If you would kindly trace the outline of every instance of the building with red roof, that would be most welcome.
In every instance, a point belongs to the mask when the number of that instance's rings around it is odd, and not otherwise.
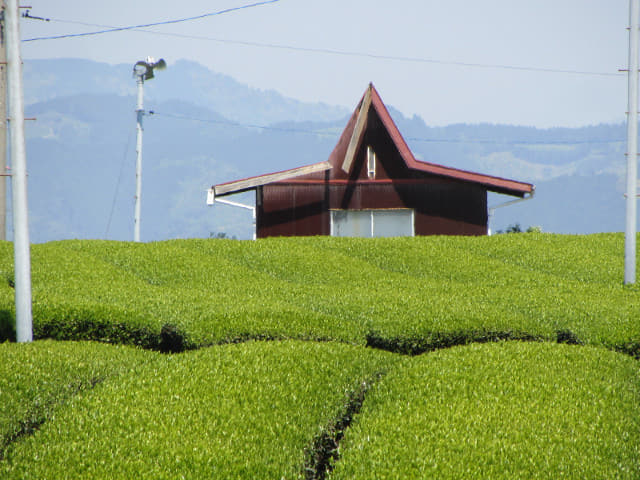
[[[328,161],[212,186],[209,192],[210,204],[216,198],[252,190],[256,192],[256,237],[327,235],[364,237],[430,235],[484,235],[488,233],[487,192],[494,192],[520,198],[532,197],[535,189],[534,185],[417,160],[403,138],[374,86],[370,84],[349,120]]]

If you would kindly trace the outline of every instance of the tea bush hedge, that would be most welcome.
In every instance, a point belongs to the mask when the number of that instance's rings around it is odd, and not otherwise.
[[[13,444],[7,449],[4,462],[0,462],[0,477],[8,479],[29,478],[81,478],[112,479],[213,478],[256,479],[307,478],[306,468],[314,469],[310,460],[314,440],[332,427],[344,413],[354,391],[360,389],[363,382],[372,382],[403,358],[384,352],[341,344],[290,341],[286,342],[251,342],[207,348],[178,355],[160,356],[152,352],[140,352],[153,355],[150,361],[130,373],[106,380],[90,391],[83,392],[70,399],[33,435]]]
[[[352,321],[329,313],[304,301],[312,298],[306,286],[274,278],[269,274],[253,270],[227,260],[228,253],[240,248],[242,252],[254,247],[256,243],[218,240],[203,241],[189,240],[135,245],[116,242],[61,242],[44,246],[48,257],[67,256],[91,269],[103,269],[104,285],[89,276],[75,288],[81,291],[69,292],[64,290],[64,285],[75,280],[66,274],[59,279],[62,288],[58,290],[56,278],[50,280],[43,292],[39,290],[38,276],[34,273],[34,298],[44,298],[47,308],[57,308],[64,299],[74,300],[80,296],[93,304],[95,310],[108,308],[111,312],[107,319],[109,323],[121,324],[136,332],[155,332],[157,336],[164,325],[172,325],[185,339],[185,344],[192,347],[255,338],[345,339],[352,342],[362,342],[363,335],[360,327]],[[63,312],[43,312],[42,319],[48,331],[61,327],[57,319]],[[88,317],[86,313],[73,311],[71,305],[63,305],[62,310],[69,311],[66,322],[77,323],[77,317]],[[71,266],[71,271],[83,268]],[[96,318],[105,316],[98,311]]]
[[[390,374],[370,392],[362,410],[346,434],[340,448],[340,458],[330,479],[469,478],[511,479],[515,478],[636,479],[640,477],[640,367],[636,360],[601,348],[539,343],[506,342],[487,345],[477,344],[440,351],[413,358],[409,365]]]
[[[250,342],[217,346],[170,356],[131,348],[90,343],[39,341],[28,345],[0,344],[3,450],[0,478],[250,478],[314,478],[317,457],[331,453],[323,438],[345,431],[330,478],[636,478],[640,472],[640,366],[635,359],[599,347],[513,342],[478,344],[409,357],[333,342]],[[342,422],[357,393],[366,391],[361,411],[349,413],[355,420],[350,426]],[[32,430],[15,431],[29,424]]]
[[[51,417],[53,411],[60,405],[68,402],[77,394],[109,379],[134,369],[152,354],[128,347],[114,346],[87,343],[40,341],[28,344],[16,344],[7,342],[0,344],[0,458],[8,444],[21,436],[30,434]]]
[[[178,240],[143,244],[103,241],[64,241],[32,246],[34,332],[37,338],[96,340],[184,354],[172,355],[96,343],[39,341],[29,345],[0,344],[0,478],[177,478],[312,478],[328,462],[337,466],[332,478],[337,478],[395,478],[639,478],[638,361],[614,351],[640,358],[640,287],[622,285],[624,237],[619,234],[579,236],[524,234],[477,238],[437,237],[385,239],[277,238],[251,242],[224,240]],[[0,242],[0,340],[13,337],[13,253],[11,243]],[[456,348],[410,357],[369,349],[366,345],[413,355],[447,347]],[[336,441],[346,431],[337,459],[331,458]]]
[[[623,285],[623,237],[619,234],[576,236],[525,234],[475,238],[457,237],[431,237],[386,239],[276,238],[254,242],[225,240],[180,240],[142,244],[102,241],[65,241],[33,246],[34,329],[39,338],[95,339],[108,342],[134,344],[153,349],[191,348],[252,338],[334,340],[418,353],[442,346],[501,338],[561,340],[608,346],[640,357],[640,288]],[[0,288],[0,317],[13,318],[11,250],[5,242],[0,250],[0,268],[8,282]],[[165,339],[162,332],[171,332],[173,336]]]

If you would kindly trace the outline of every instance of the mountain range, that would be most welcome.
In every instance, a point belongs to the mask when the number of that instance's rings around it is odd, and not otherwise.
[[[193,62],[180,60],[145,84],[141,235],[143,241],[224,235],[250,239],[252,233],[251,212],[223,205],[206,207],[206,191],[212,184],[326,160],[352,112],[343,107],[297,101],[273,91],[258,90]],[[30,236],[34,243],[78,237],[132,240],[135,186],[136,88],[130,65],[112,65],[81,59],[24,60],[25,116],[37,118],[26,126],[29,179]],[[532,127],[483,124],[430,127],[427,119],[405,116],[388,104],[393,118],[417,159],[536,184],[536,192],[533,199],[495,210],[491,226],[494,231],[516,224],[541,227],[544,232],[587,233],[624,230],[625,125],[606,124],[574,128],[537,129]],[[490,207],[513,199],[491,194]],[[246,194],[237,200],[252,203],[252,195]]]

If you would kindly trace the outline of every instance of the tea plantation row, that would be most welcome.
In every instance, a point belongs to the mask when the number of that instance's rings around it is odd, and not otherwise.
[[[0,406],[0,427],[5,438],[4,460],[0,464],[0,478],[142,478],[146,479],[175,478],[304,478],[306,470],[313,471],[316,467],[313,450],[314,440],[330,429],[345,412],[352,397],[368,382],[373,381],[403,358],[387,353],[340,343],[284,342],[252,342],[208,348],[172,356],[132,349],[125,350],[109,345],[37,342],[25,348],[15,344],[0,344],[2,395],[10,400]],[[14,432],[29,422],[31,418],[44,418],[36,434],[15,440]],[[79,389],[75,386],[96,375],[102,380]],[[23,375],[24,362],[39,366]],[[66,366],[56,361],[66,356]]]
[[[638,479],[640,452],[640,369],[636,359],[598,347],[513,342],[464,346],[411,358],[335,342],[252,342],[206,348],[173,356],[103,344],[41,341],[30,345],[0,344],[0,432],[2,440],[0,477],[10,479],[45,478],[147,479],[192,478],[276,479],[313,478],[324,460],[336,466],[330,478],[443,478],[510,478]],[[366,399],[339,447],[339,459],[326,459],[333,445],[321,440],[334,437],[336,428],[359,392],[367,390]]]
[[[34,330],[37,338],[91,340],[146,348],[87,342],[40,341],[27,345],[0,343],[0,478],[323,478],[326,467],[336,465],[329,478],[638,478],[640,474],[640,288],[622,285],[623,236],[610,234],[577,237],[523,234],[480,238],[441,237],[373,240],[322,238],[274,239],[252,242],[217,240],[185,240],[143,244],[96,241],[67,241],[32,246]],[[13,328],[13,277],[11,244],[0,242],[0,335],[11,336]],[[419,356],[398,355],[386,351],[414,354],[460,345]],[[165,356],[152,350],[184,352]],[[501,342],[519,338],[530,342]]]
[[[141,345],[147,348],[173,351],[247,339],[297,339],[330,340],[369,345],[415,354],[438,347],[499,338],[556,340],[599,345],[640,356],[639,287],[623,287],[623,237],[617,233],[587,236],[519,235],[477,238],[437,237],[390,239],[337,239],[328,237],[262,240],[254,243],[226,240],[181,240],[144,244],[97,241],[68,241],[32,246],[32,261],[34,329],[37,338],[88,339]],[[0,269],[7,280],[0,288],[0,322],[7,322],[13,317],[12,262],[11,244],[0,244]]]

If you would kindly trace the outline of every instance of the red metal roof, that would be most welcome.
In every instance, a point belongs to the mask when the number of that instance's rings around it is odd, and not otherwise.
[[[353,166],[352,157],[359,147],[365,134],[367,117],[370,109],[374,109],[407,167],[412,170],[429,174],[482,185],[490,191],[521,197],[534,193],[535,188],[533,184],[463,170],[418,160],[414,156],[395,124],[375,87],[370,84],[348,122],[327,162],[323,162],[305,167],[301,167],[272,174],[267,174],[233,182],[229,182],[212,187],[217,195],[226,195],[243,191],[262,185],[279,182],[285,182],[290,179],[303,176],[309,179],[311,175],[321,170],[334,169],[349,169]]]
[[[371,83],[368,88],[371,93],[371,108],[374,108],[408,168],[418,171],[468,182],[477,183],[485,186],[488,190],[522,197],[527,194],[532,194],[535,188],[532,184],[522,182],[468,171],[417,160],[414,156],[390,115],[379,94]]]

